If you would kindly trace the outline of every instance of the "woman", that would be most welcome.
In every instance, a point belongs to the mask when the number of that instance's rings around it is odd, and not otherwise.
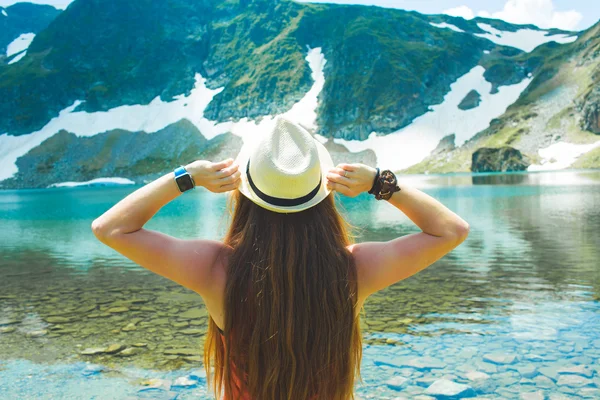
[[[244,145],[235,162],[231,159],[215,163],[199,160],[180,168],[133,192],[92,223],[93,232],[101,241],[142,266],[199,293],[210,315],[204,357],[208,380],[213,386],[216,398],[223,392],[225,399],[298,400],[316,399],[345,400],[353,398],[354,377],[359,377],[362,352],[359,312],[366,298],[375,292],[410,276],[427,267],[459,245],[468,235],[470,225],[441,203],[419,190],[397,182],[394,174],[361,164],[340,164],[335,167],[327,150],[302,127],[280,116],[255,145]],[[223,242],[211,240],[180,240],[158,232],[144,229],[143,225],[165,204],[198,184],[213,192],[230,192],[232,221]],[[333,191],[352,197],[367,191],[405,213],[423,231],[384,242],[351,243],[346,223],[336,210]],[[211,380],[211,364],[215,372]]]

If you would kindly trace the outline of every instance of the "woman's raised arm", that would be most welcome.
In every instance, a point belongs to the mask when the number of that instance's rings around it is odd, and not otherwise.
[[[350,245],[349,249],[353,254],[357,262],[359,285],[359,298],[363,299],[377,291],[417,273],[435,262],[463,242],[468,235],[470,227],[468,223],[433,197],[402,182],[400,177],[398,184],[401,190],[393,193],[388,202],[401,211],[420,228],[422,232],[407,235],[384,242],[367,242]],[[340,164],[328,176],[330,187],[352,197],[361,192],[369,190],[375,178],[376,169],[362,164]]]

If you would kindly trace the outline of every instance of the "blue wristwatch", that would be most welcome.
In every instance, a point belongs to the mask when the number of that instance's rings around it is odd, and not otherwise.
[[[195,188],[195,183],[192,178],[183,165],[174,170],[174,178],[180,191],[182,193],[188,190]]]

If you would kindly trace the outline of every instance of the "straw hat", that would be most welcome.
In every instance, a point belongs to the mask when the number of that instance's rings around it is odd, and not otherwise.
[[[280,213],[292,213],[307,209],[317,204],[327,197],[331,191],[326,187],[327,181],[326,176],[329,170],[334,167],[332,159],[326,148],[312,136],[304,127],[278,115],[271,128],[263,131],[261,136],[251,144],[245,142],[236,159],[241,175],[241,181],[238,188],[241,193],[263,208]]]

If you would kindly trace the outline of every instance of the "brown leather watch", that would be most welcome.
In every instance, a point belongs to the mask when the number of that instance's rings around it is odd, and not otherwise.
[[[377,168],[377,173],[372,187],[368,193],[374,195],[377,200],[388,200],[392,197],[393,193],[401,190],[397,183],[397,179],[394,173],[390,170],[384,170],[380,172],[379,168]]]

